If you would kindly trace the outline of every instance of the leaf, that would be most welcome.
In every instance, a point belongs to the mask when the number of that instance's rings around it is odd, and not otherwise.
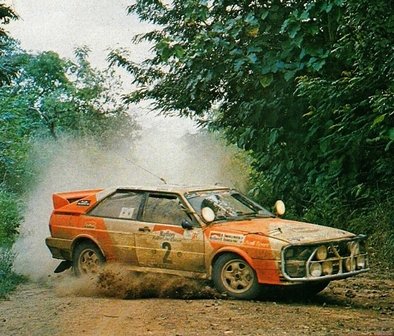
[[[258,59],[255,53],[253,53],[249,55],[248,54],[248,58],[252,64],[255,64],[256,63]]]
[[[237,70],[237,72],[241,70],[242,67],[245,62],[245,59],[239,59],[234,62],[234,68],[236,72]]]
[[[375,118],[371,127],[372,128],[379,124],[383,122],[386,116],[386,114],[387,113],[383,114]]]
[[[293,79],[297,71],[295,70],[293,71],[286,71],[284,75],[285,80],[288,81],[292,79],[292,77]]]
[[[271,85],[271,84],[273,80],[273,74],[271,73],[268,74],[261,77],[260,78],[260,84],[264,87],[262,88],[266,88]]]
[[[309,19],[309,11],[305,10],[304,10],[300,16],[299,19],[303,21]]]
[[[394,140],[394,128],[392,128],[388,131],[388,135],[390,139],[390,140]]]

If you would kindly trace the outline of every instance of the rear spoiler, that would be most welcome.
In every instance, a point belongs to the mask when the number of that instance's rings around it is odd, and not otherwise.
[[[103,190],[104,189],[94,189],[92,190],[85,190],[68,192],[54,193],[52,196],[54,209],[57,209],[89,196],[93,195]]]

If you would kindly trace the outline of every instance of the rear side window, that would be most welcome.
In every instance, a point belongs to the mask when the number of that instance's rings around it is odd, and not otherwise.
[[[138,214],[139,209],[143,198],[143,194],[135,192],[127,191],[118,191],[100,202],[89,214],[89,215],[93,216],[115,218],[124,219],[136,219]]]

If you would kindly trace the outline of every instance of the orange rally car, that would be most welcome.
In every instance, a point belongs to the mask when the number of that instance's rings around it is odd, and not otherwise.
[[[331,280],[346,278],[368,270],[368,257],[365,244],[365,236],[353,234],[339,229],[281,219],[235,190],[224,187],[184,187],[167,185],[154,188],[126,187],[58,193],[53,195],[54,208],[49,225],[51,237],[45,240],[54,258],[64,260],[54,272],[60,272],[72,266],[76,274],[95,272],[101,263],[115,261],[134,271],[163,273],[202,279],[212,279],[217,290],[233,298],[252,299],[258,295],[261,284],[272,285],[292,285],[296,288],[303,288],[314,294],[324,289]],[[279,215],[284,213],[284,203],[278,200],[275,211]]]

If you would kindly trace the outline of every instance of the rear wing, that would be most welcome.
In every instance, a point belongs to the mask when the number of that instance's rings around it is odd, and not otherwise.
[[[52,196],[54,209],[57,209],[89,196],[90,196],[102,191],[104,189],[94,189],[92,190],[86,190],[67,192],[54,193]]]

